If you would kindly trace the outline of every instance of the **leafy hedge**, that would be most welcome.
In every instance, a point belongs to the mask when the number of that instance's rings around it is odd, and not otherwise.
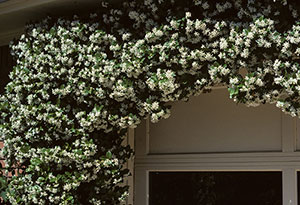
[[[28,25],[26,33],[10,46],[17,63],[10,75],[11,82],[6,86],[6,93],[0,97],[1,116],[0,121],[0,135],[6,144],[1,155],[6,158],[7,172],[19,169],[24,171],[10,178],[4,178],[6,186],[0,189],[5,191],[6,204],[117,204],[126,197],[128,187],[120,185],[129,172],[121,167],[132,154],[131,147],[121,145],[128,128],[134,128],[145,118],[149,117],[153,123],[170,116],[170,108],[166,103],[171,101],[186,100],[209,90],[214,85],[223,84],[227,86],[232,99],[250,106],[256,106],[263,103],[275,104],[284,111],[294,116],[300,116],[300,72],[299,68],[300,50],[300,26],[298,14],[300,6],[293,2],[242,0],[215,1],[195,0],[178,1],[172,0],[157,0],[132,1],[128,0],[114,6],[102,2],[102,8],[89,16],[56,19],[48,18],[38,23]],[[247,70],[246,74],[242,74],[241,70]]]

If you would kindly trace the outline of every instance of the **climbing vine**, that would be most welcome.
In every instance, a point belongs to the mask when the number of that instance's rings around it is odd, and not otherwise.
[[[0,98],[0,135],[5,144],[2,152],[6,165],[6,175],[17,169],[19,173],[5,178],[4,199],[8,204],[117,204],[126,198],[128,187],[121,184],[130,173],[122,166],[132,154],[131,148],[122,144],[128,128],[134,128],[144,119],[149,117],[153,123],[170,116],[170,107],[167,103],[172,101],[187,100],[191,97],[209,91],[213,86],[222,84],[228,87],[230,98],[237,102],[252,106],[266,103],[273,104],[293,116],[300,116],[300,93],[300,24],[298,15],[300,7],[296,2],[278,1],[235,0],[221,1],[189,0],[184,1],[160,0],[128,1],[111,5],[103,2],[98,11],[92,14],[54,19],[50,17],[38,23],[28,24],[25,33],[11,45],[12,53],[16,60],[16,65],[10,75],[11,82],[6,86],[6,91]]]

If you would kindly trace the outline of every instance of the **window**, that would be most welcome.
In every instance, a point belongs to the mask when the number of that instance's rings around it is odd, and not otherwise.
[[[270,204],[297,205],[297,170],[300,170],[300,153],[296,150],[300,149],[300,136],[298,130],[300,125],[300,121],[283,113],[273,105],[264,105],[257,107],[248,108],[243,105],[237,105],[229,99],[228,93],[225,88],[215,89],[210,93],[193,98],[187,103],[182,102],[174,103],[171,117],[156,124],[152,124],[147,120],[135,130],[135,203],[146,205],[159,204],[161,200],[167,200],[168,190],[173,197],[178,197],[179,202],[174,201],[170,204],[182,204],[179,200],[186,200],[187,195],[193,193],[194,200],[198,200],[193,183],[193,179],[203,177],[206,181],[208,176],[214,178],[216,185],[210,188],[219,195],[213,200],[222,200],[211,204],[221,205],[232,204]],[[220,194],[229,190],[235,187],[237,197],[233,199],[224,197]],[[250,201],[251,196],[245,193],[255,194],[257,201]],[[258,192],[263,192],[268,194],[259,196]],[[226,183],[226,179],[231,178],[230,183]],[[247,183],[249,187],[241,187]],[[234,193],[226,193],[227,197]],[[172,182],[172,187],[167,186]],[[242,193],[243,188],[246,192]],[[201,189],[209,189],[205,187]]]
[[[282,205],[282,176],[281,172],[149,172],[149,205],[164,205],[168,204],[177,205],[191,204],[192,205],[212,205],[216,204],[221,205],[273,205]]]

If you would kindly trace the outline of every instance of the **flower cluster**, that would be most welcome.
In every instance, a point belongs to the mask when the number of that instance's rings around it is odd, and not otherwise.
[[[156,0],[128,1],[118,5],[101,4],[104,8],[86,18],[56,19],[48,18],[39,23],[28,25],[26,33],[15,43],[11,45],[12,53],[16,59],[16,65],[10,75],[11,82],[7,85],[5,94],[0,97],[0,135],[6,145],[1,154],[6,159],[7,171],[22,169],[22,173],[7,179],[7,203],[17,204],[117,204],[127,195],[127,187],[121,185],[128,172],[122,165],[132,154],[131,148],[122,144],[128,128],[134,128],[144,119],[149,117],[153,123],[170,116],[170,107],[167,102],[186,100],[193,96],[209,91],[212,86],[222,84],[227,86],[232,99],[252,107],[264,103],[271,103],[293,116],[300,116],[300,64],[300,22],[297,22],[299,6],[291,2],[244,0],[211,1],[205,0],[175,1]]]

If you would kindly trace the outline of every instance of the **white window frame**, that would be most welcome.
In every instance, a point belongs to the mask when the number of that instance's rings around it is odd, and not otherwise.
[[[296,150],[298,130],[297,129],[300,125],[300,121],[287,115],[282,113],[281,118],[282,134],[281,132],[282,144],[282,150],[278,152],[231,153],[197,154],[153,154],[149,153],[150,124],[149,120],[145,120],[135,131],[135,153],[136,151],[134,170],[135,174],[134,181],[134,204],[139,205],[149,205],[149,172],[154,171],[225,171],[281,171],[282,175],[283,205],[297,205],[297,171],[300,171],[300,152]]]

